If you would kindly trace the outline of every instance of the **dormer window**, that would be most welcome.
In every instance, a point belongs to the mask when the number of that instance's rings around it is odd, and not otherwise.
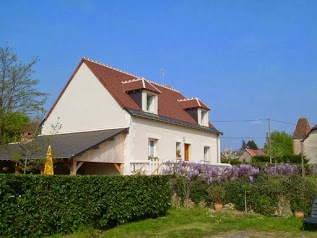
[[[152,95],[148,93],[146,99],[146,111],[148,112],[152,112],[153,114],[154,110],[154,107],[155,95]]]
[[[150,82],[142,78],[122,82],[122,86],[124,91],[131,96],[131,97],[137,104],[142,110],[142,111],[155,114],[158,114],[158,95],[162,92]]]
[[[158,114],[158,98],[157,94],[146,90],[143,90],[142,93],[142,110],[149,113]]]
[[[181,99],[177,101],[180,102],[184,110],[201,126],[205,126],[208,127],[209,125],[209,114],[210,108],[200,100],[197,98],[191,98],[187,99]]]
[[[208,111],[203,109],[201,109],[201,119],[200,124],[203,126],[208,126]]]

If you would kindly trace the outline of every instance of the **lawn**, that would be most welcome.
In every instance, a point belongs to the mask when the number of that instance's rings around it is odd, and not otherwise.
[[[246,214],[234,211],[226,212],[210,213],[207,209],[201,208],[186,209],[182,208],[171,208],[166,216],[155,219],[148,219],[136,222],[124,224],[105,231],[90,229],[85,229],[71,235],[63,236],[59,235],[51,236],[53,238],[73,238],[78,237],[87,238],[91,237],[118,238],[132,237],[139,238],[151,237],[170,238],[180,237],[185,238],[202,237],[206,238],[211,237],[304,237],[316,237],[317,232],[300,231],[302,220],[294,217],[289,218],[269,217],[253,214]]]

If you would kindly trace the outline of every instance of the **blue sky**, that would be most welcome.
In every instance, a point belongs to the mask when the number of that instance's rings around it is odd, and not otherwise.
[[[34,77],[40,80],[39,88],[51,94],[46,107],[49,109],[81,59],[85,56],[160,83],[168,84],[182,92],[185,97],[198,97],[211,107],[210,118],[219,130],[225,132],[222,141],[223,146],[240,147],[242,139],[253,139],[262,147],[269,124],[266,120],[242,122],[238,120],[272,119],[289,123],[272,122],[272,130],[285,130],[291,134],[298,117],[307,117],[313,126],[317,123],[317,1],[311,0],[268,0],[264,1],[254,0],[163,1],[90,1],[60,0],[26,1],[0,1],[0,46],[10,45],[24,62],[36,57],[40,60],[35,67]],[[164,83],[160,73],[162,67],[166,70]]]

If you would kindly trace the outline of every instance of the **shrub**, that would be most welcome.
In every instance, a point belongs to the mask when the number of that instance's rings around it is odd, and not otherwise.
[[[0,175],[0,236],[3,237],[40,237],[57,233],[69,233],[84,225],[101,228],[112,226],[130,221],[148,217],[156,217],[165,214],[170,206],[171,192],[170,177],[166,176],[54,176],[32,175]]]
[[[283,156],[273,157],[272,160],[273,163],[286,163],[297,164],[301,164],[301,155],[285,155]],[[252,158],[252,164],[254,163],[258,163],[260,162],[265,163],[269,163],[270,161],[270,157],[268,156],[256,156]],[[304,156],[304,163],[306,164],[308,161]]]

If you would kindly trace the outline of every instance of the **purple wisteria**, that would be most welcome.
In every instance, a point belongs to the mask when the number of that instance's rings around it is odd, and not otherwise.
[[[255,175],[259,174],[259,169],[251,165],[242,165],[238,166],[228,167],[213,165],[202,163],[195,163],[182,161],[177,163],[169,161],[164,163],[163,174],[173,174],[177,176],[185,176],[189,180],[194,180],[200,177],[204,181],[210,184],[210,183],[219,182],[227,180],[231,180],[233,181],[239,178],[247,178],[252,182]]]
[[[286,164],[280,164],[282,165],[270,166],[265,166],[264,170],[267,174],[272,176],[275,177],[283,175],[292,175],[298,172],[299,170],[298,166],[294,165]]]

